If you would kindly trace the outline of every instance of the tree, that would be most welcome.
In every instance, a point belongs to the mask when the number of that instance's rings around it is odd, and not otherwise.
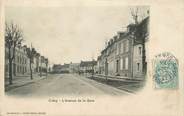
[[[46,67],[46,77],[48,73],[48,72],[47,68],[48,70],[48,59],[46,57],[45,61]]]
[[[134,24],[138,24],[140,22],[146,18],[144,17],[146,17],[149,15],[149,11],[147,6],[141,6],[137,7],[139,6],[131,8],[130,9],[131,15],[134,22]]]
[[[9,82],[10,86],[12,84],[13,72],[12,67],[13,69],[13,64],[15,57],[16,47],[21,46],[21,44],[23,40],[23,35],[22,31],[17,24],[14,24],[13,22],[9,24],[7,23],[6,22],[5,29],[5,47],[6,45],[8,49],[8,53],[9,69]]]
[[[133,18],[135,24],[138,24],[138,16],[139,10],[137,6],[135,9],[130,8],[132,9],[130,9],[132,18]]]
[[[31,44],[31,48],[27,48],[26,53],[27,51],[27,55],[29,59],[30,75],[31,81],[33,79],[32,72],[32,63],[34,63],[34,58],[36,54],[36,51],[33,47],[32,49],[32,45]]]

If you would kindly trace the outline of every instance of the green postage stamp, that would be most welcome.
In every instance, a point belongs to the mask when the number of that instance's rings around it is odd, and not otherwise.
[[[154,78],[155,88],[172,88],[170,89],[178,88],[178,61],[175,57],[175,56],[168,52],[163,52],[165,53],[158,54],[153,61]]]

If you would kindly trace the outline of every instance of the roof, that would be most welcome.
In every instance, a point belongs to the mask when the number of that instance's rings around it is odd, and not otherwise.
[[[62,68],[69,68],[70,64],[65,64],[60,66],[62,66]]]
[[[81,61],[80,65],[81,67],[92,66],[97,65],[97,61]]]

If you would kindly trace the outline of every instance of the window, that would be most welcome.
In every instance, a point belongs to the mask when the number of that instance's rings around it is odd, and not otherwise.
[[[19,66],[17,66],[17,71],[19,74]]]
[[[122,53],[121,52],[121,43],[119,43],[118,50],[118,54]]]
[[[19,56],[17,56],[17,63],[19,63]]]
[[[128,70],[128,57],[126,57],[125,62],[125,69]]]
[[[120,70],[123,70],[123,58],[121,58],[120,61]]]
[[[128,52],[129,50],[129,42],[130,41],[126,40],[125,45],[125,52]]]
[[[116,50],[116,55],[118,55],[119,50],[118,49],[118,45],[117,43]]]
[[[8,65],[5,65],[5,71],[8,72]]]
[[[20,73],[22,73],[22,66],[20,66]]]
[[[121,42],[121,53],[125,52],[124,51],[124,45],[123,44],[125,43]]]
[[[141,70],[140,69],[140,63],[137,63],[137,71]]]
[[[142,52],[142,48],[140,46],[138,49],[139,54],[140,56]]]

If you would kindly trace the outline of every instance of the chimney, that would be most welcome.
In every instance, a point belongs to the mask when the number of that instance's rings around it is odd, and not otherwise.
[[[108,47],[110,45],[110,41],[108,41]]]
[[[114,44],[113,43],[113,39],[110,40],[110,45]]]

